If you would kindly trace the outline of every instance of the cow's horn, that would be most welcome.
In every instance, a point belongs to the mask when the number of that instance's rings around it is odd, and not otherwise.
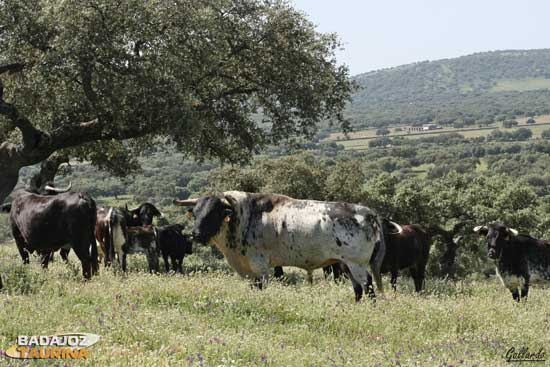
[[[509,232],[514,236],[516,236],[520,233],[518,231],[512,228],[509,228]]]
[[[473,228],[474,233],[475,232],[479,232],[482,229],[486,229],[488,228],[484,225],[479,225]]]
[[[178,206],[192,206],[196,205],[199,199],[193,199],[181,200],[175,199],[172,203]]]
[[[398,224],[392,221],[390,221],[388,220],[389,223],[394,226],[397,230],[397,232],[391,232],[394,233],[398,233],[396,234],[403,232],[403,228]]]
[[[58,188],[48,185],[45,186],[45,190],[46,190],[58,193],[62,193],[70,191],[70,190],[72,187],[72,182],[69,182],[69,184],[66,188],[62,189]]]

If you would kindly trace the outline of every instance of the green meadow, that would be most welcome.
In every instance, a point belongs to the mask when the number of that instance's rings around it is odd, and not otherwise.
[[[16,361],[0,356],[1,366],[340,366],[506,366],[505,353],[511,348],[527,347],[532,351],[550,347],[550,288],[532,287],[528,302],[515,304],[509,293],[494,279],[468,279],[455,282],[428,278],[426,292],[421,295],[414,294],[410,279],[400,277],[398,293],[388,290],[374,302],[366,300],[358,304],[354,303],[351,285],[323,279],[322,272],[317,272],[312,286],[305,282],[303,271],[288,269],[288,277],[282,282],[272,281],[264,291],[252,289],[248,283],[230,271],[223,259],[215,258],[204,247],[186,260],[186,275],[151,275],[145,272],[146,262],[142,255],[129,257],[130,269],[127,275],[102,268],[100,275],[87,282],[82,281],[79,263],[73,255],[68,265],[56,260],[46,272],[40,268],[36,257],[29,266],[23,266],[14,244],[0,245],[0,271],[6,284],[0,295],[0,349],[5,350],[15,342],[18,335],[49,335],[65,332],[87,332],[101,335],[101,341],[91,348],[91,358],[86,361]]]

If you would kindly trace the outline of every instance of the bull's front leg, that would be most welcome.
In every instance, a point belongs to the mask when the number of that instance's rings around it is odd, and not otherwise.
[[[150,248],[147,252],[146,254],[148,262],[149,270],[150,273],[158,273],[159,271],[159,261],[158,254],[156,250],[156,248]]]
[[[24,264],[29,264],[29,254],[27,250],[26,249],[26,243],[17,226],[13,225],[12,228],[12,234],[14,238],[19,252]]]
[[[125,252],[123,252],[122,257],[122,268],[123,272],[127,273],[127,253]]]
[[[265,256],[261,255],[259,256],[254,256],[250,258],[249,262],[250,268],[255,275],[254,280],[254,285],[259,289],[263,289],[268,284],[270,271],[271,269],[267,261]]]
[[[398,271],[395,269],[394,268],[391,272],[391,286],[394,292],[395,290],[396,292],[396,286],[398,275]],[[413,278],[415,281],[416,283],[416,277],[413,277]]]
[[[48,269],[48,265],[50,260],[53,256],[53,252],[45,251],[41,253],[40,252],[41,258],[41,265],[43,269]]]
[[[528,277],[524,277],[524,281],[522,286],[521,289],[521,293],[520,297],[526,299],[528,295],[529,287],[529,277],[527,276]]]

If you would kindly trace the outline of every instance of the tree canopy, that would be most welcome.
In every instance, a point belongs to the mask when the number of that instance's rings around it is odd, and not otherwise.
[[[0,202],[6,197],[15,185],[21,167],[41,162],[56,151],[71,158],[89,161],[116,174],[122,175],[137,165],[136,154],[157,141],[174,142],[180,151],[198,159],[213,158],[231,162],[243,162],[265,145],[301,135],[312,136],[320,119],[334,121],[345,129],[347,125],[341,113],[354,88],[346,67],[337,65],[334,52],[340,46],[336,35],[318,33],[313,24],[284,1],[229,0],[123,1],[4,0],[0,4],[0,141],[0,168],[5,175],[0,180]]]

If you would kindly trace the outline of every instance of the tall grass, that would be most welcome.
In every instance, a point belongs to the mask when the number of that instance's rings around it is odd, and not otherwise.
[[[4,350],[15,342],[18,335],[32,335],[79,331],[99,334],[103,339],[92,348],[92,358],[86,362],[36,362],[26,363],[0,358],[0,365],[27,366],[239,366],[508,366],[503,356],[510,347],[546,348],[550,353],[550,288],[534,287],[527,303],[515,304],[508,292],[495,280],[455,282],[427,279],[427,293],[417,296],[409,279],[401,278],[398,292],[388,291],[374,303],[367,300],[355,305],[350,284],[326,281],[318,271],[313,287],[303,281],[303,272],[290,270],[288,281],[273,282],[263,291],[252,289],[248,283],[232,273],[221,259],[212,260],[204,250],[187,261],[187,275],[151,275],[146,273],[146,260],[138,255],[130,257],[130,272],[125,275],[101,268],[101,275],[86,283],[82,280],[79,263],[73,255],[68,265],[56,260],[46,272],[41,269],[36,258],[29,267],[22,265],[14,246],[0,246],[0,269],[6,288],[0,292],[0,348]]]

